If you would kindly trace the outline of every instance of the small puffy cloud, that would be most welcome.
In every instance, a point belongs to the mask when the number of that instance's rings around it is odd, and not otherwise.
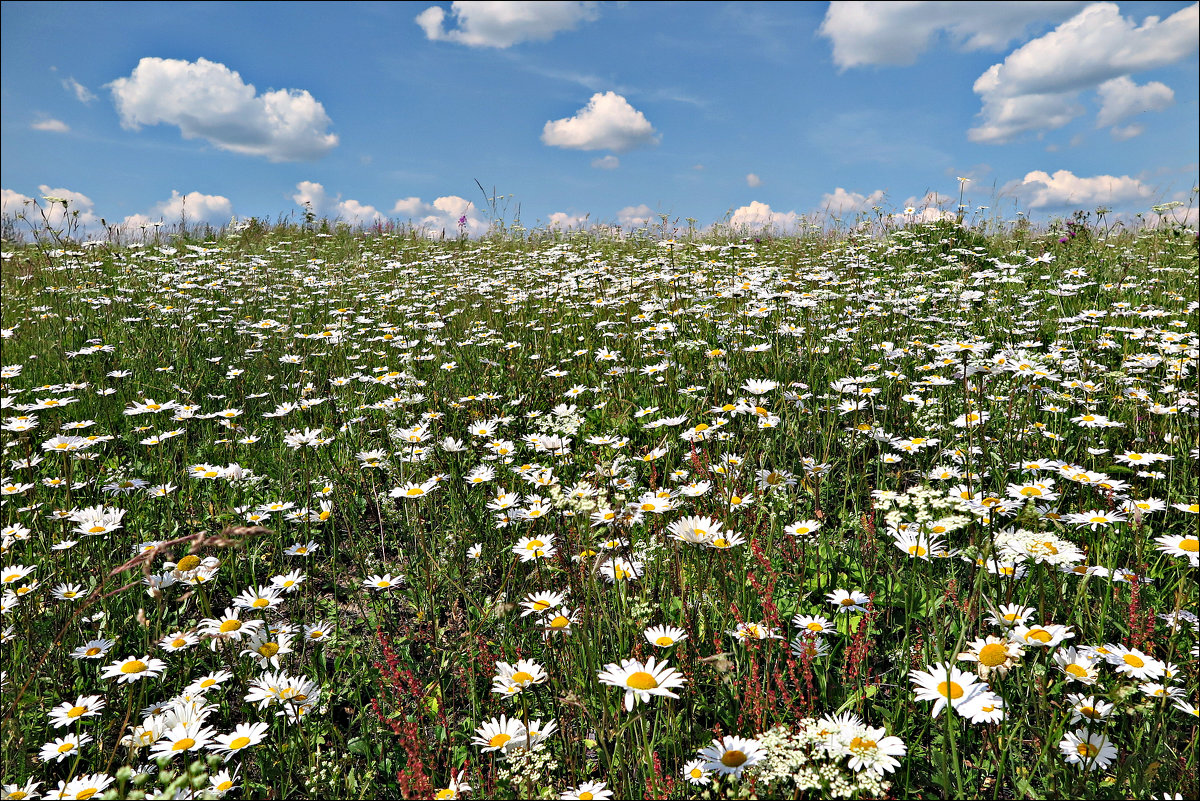
[[[651,208],[645,204],[640,204],[636,206],[628,206],[621,209],[617,212],[617,219],[620,225],[632,228],[640,228],[646,226],[656,216]]]
[[[1086,4],[1082,2],[999,2],[977,3],[949,2],[831,2],[818,32],[832,40],[834,63],[841,69],[867,65],[906,65],[914,63],[920,54],[928,49],[936,35],[944,34],[959,48],[965,50],[1000,50],[1012,41],[1022,38],[1030,27],[1036,24],[1064,19]]]
[[[456,0],[450,5],[457,27],[445,29],[446,13],[441,6],[431,6],[420,13],[415,19],[429,40],[454,42],[473,47],[507,48],[520,42],[550,39],[561,31],[575,29],[580,23],[595,20],[598,16],[597,4],[593,2],[475,2]]]
[[[1002,63],[993,65],[976,80],[973,89],[982,99],[982,124],[968,131],[970,141],[1001,144],[1027,132],[1060,128],[1085,112],[1078,99],[1080,93],[1124,76],[1173,64],[1196,53],[1200,28],[1200,14],[1196,3],[1164,19],[1149,15],[1140,26],[1121,15],[1118,7],[1111,3],[1094,3],[1050,32],[1031,41],[1009,54]],[[1131,93],[1122,83],[1112,93],[1127,98]],[[1163,91],[1155,87],[1148,94],[1161,104]],[[1141,99],[1147,99],[1146,88],[1142,86]]]
[[[68,125],[60,120],[53,118],[45,118],[32,123],[30,127],[34,130],[40,131],[64,133],[69,132],[70,129]]]
[[[64,88],[72,93],[81,102],[87,104],[95,100],[97,96],[71,76],[61,80],[61,82]]]
[[[587,224],[589,215],[585,214],[581,215],[573,215],[566,212],[556,212],[549,215],[549,227],[565,229],[584,228]]]
[[[833,193],[823,193],[820,205],[821,209],[835,215],[840,215],[868,210],[875,206],[881,205],[885,196],[884,190],[877,190],[867,195],[847,191],[838,186]]]
[[[745,176],[746,184],[753,189],[762,185],[762,179],[756,174],[750,173]]]
[[[1129,117],[1147,111],[1162,111],[1174,102],[1174,91],[1161,82],[1151,82],[1140,86],[1125,75],[1102,83],[1098,88],[1098,94],[1101,101],[1101,108],[1096,120],[1096,127],[1105,127],[1115,125]]]
[[[178,126],[184,139],[204,139],[220,149],[244,154],[264,157],[273,162],[317,160],[338,144],[338,136],[326,130],[332,124],[323,106],[306,90],[284,89],[258,93],[253,85],[245,83],[239,74],[224,65],[201,58],[194,62],[175,59],[143,58],[129,77],[120,78],[108,84],[123,127],[134,130],[143,125],[167,124]]]
[[[1027,173],[1020,181],[1012,181],[1004,187],[1003,193],[1014,195],[1031,209],[1046,209],[1091,208],[1102,205],[1112,206],[1148,200],[1154,196],[1153,190],[1138,179],[1127,176],[1100,175],[1089,177],[1080,177],[1067,170],[1059,170],[1052,174],[1038,170]]]
[[[956,204],[956,199],[935,192],[930,192],[919,198],[914,196],[907,199],[901,212],[893,214],[893,218],[906,222],[935,222],[941,220],[956,220],[956,214],[944,208],[949,204]]]
[[[365,204],[353,199],[342,200],[340,196],[330,197],[322,184],[310,181],[302,181],[296,185],[296,193],[292,196],[297,205],[310,207],[317,216],[343,221],[353,226],[368,225],[384,220],[385,216],[373,206]]]
[[[62,229],[69,215],[76,226],[85,234],[98,228],[100,217],[94,213],[94,202],[86,195],[61,187],[55,188],[48,185],[39,185],[39,197],[34,198],[9,189],[0,189],[0,208],[5,216],[15,217],[23,213],[29,222],[37,226],[43,225],[42,214],[45,213],[45,222],[55,229]],[[43,210],[40,214],[34,206],[35,202]],[[65,207],[61,200],[68,201]]]
[[[654,128],[641,111],[635,110],[623,96],[611,91],[593,95],[585,107],[572,117],[546,122],[540,141],[547,145],[566,149],[589,150],[609,150],[619,153],[628,151],[637,147],[657,144],[659,139]]]
[[[774,212],[769,205],[758,201],[752,201],[749,205],[740,207],[733,211],[729,220],[729,226],[736,230],[776,230],[780,232],[794,230],[802,218],[795,211],[783,212]]]
[[[594,168],[606,170],[612,170],[620,167],[620,161],[615,155],[609,154],[608,155],[592,160],[590,165]]]
[[[432,203],[428,203],[415,196],[397,200],[391,211],[392,215],[408,220],[428,237],[439,237],[444,231],[448,237],[456,235],[461,225],[464,232],[470,236],[479,236],[487,232],[489,225],[481,216],[472,202],[458,196],[447,196],[436,198]]]
[[[233,216],[232,202],[224,196],[203,194],[197,191],[184,194],[172,189],[171,197],[156,204],[146,213],[140,213],[126,216],[120,226],[128,233],[136,235],[138,230],[158,224],[172,225],[185,219],[188,224],[205,223],[218,226],[228,222]]]

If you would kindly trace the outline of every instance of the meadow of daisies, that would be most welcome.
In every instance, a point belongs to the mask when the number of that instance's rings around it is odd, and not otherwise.
[[[986,233],[948,222],[791,236],[507,232],[476,241],[434,241],[410,231],[250,224],[203,236],[183,232],[136,243],[4,242],[2,271],[3,585],[2,798],[445,798],[1194,797],[1197,790],[1198,313],[1196,232],[1171,225],[1117,230],[1084,224]]]

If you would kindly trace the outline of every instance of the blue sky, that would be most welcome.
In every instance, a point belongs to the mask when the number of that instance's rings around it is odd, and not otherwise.
[[[658,215],[794,228],[801,216],[825,212],[849,218],[874,206],[929,215],[956,205],[961,175],[971,203],[1042,219],[1103,204],[1129,215],[1191,194],[1198,173],[1198,20],[1196,3],[620,3],[58,4],[7,2],[0,27],[0,185],[9,214],[28,197],[67,196],[89,221],[175,221],[181,208],[205,220],[298,213],[304,199],[323,214],[365,223],[382,217],[450,227],[464,213],[473,232],[487,225],[475,180],[507,197],[510,221],[519,205],[523,224],[636,223]]]

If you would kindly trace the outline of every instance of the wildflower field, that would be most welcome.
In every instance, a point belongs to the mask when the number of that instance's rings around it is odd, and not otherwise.
[[[1167,224],[1134,231],[1087,224],[987,233],[947,222],[788,237],[511,233],[477,240],[433,241],[406,231],[254,225],[208,237],[180,234],[133,245],[4,244],[2,273],[3,541],[3,798],[445,798],[1196,797],[1198,712],[1198,300],[1196,232]]]

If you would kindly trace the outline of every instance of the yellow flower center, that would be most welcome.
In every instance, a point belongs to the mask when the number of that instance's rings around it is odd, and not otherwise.
[[[1006,661],[1008,656],[1006,646],[1001,644],[991,643],[980,649],[978,660],[981,664],[990,667],[995,667],[1002,664]]]
[[[123,674],[133,674],[143,672],[148,668],[147,664],[139,660],[133,660],[122,665],[120,669]]]
[[[186,572],[194,569],[199,566],[201,562],[200,558],[194,555],[188,555],[180,559],[176,566],[176,570],[180,572]]]
[[[89,709],[85,706],[75,706],[68,710],[66,715],[70,718],[76,718],[86,713]]]
[[[66,742],[59,746],[57,750],[58,754],[63,754],[68,752],[74,749],[76,744],[73,742]]]
[[[861,753],[876,748],[877,744],[876,741],[869,739],[864,739],[859,736],[855,736],[852,740],[849,747],[853,751]]]
[[[569,626],[571,621],[568,617],[562,615],[558,615],[551,621],[550,626],[552,628],[564,628]]]
[[[278,643],[268,642],[260,646],[257,650],[259,654],[266,658],[274,657],[279,652],[279,647]]]
[[[265,598],[256,598],[252,603],[253,608],[261,608],[269,606],[269,600]]]
[[[171,643],[172,647],[176,648],[180,648],[187,644],[187,641],[183,638],[176,638]]]
[[[937,687],[939,694],[952,700],[956,700],[964,694],[963,688],[956,682],[941,682]]]
[[[191,748],[197,743],[193,738],[184,738],[177,741],[172,745],[171,750],[176,751],[186,750]]]
[[[511,680],[517,684],[522,684],[528,682],[533,681],[534,677],[533,675],[525,671],[518,671],[512,675]]]
[[[215,680],[210,678],[206,678],[199,683],[200,688],[205,689],[212,686],[216,684]]]
[[[910,556],[916,556],[918,557],[925,556],[927,552],[925,548],[919,545],[915,545],[908,548],[908,552]]]
[[[224,621],[219,628],[220,633],[227,633],[238,630],[242,627],[241,621],[234,619]]]
[[[720,759],[721,763],[727,767],[734,768],[739,767],[746,762],[747,757],[741,750],[729,750],[724,753]]]
[[[1140,657],[1132,654],[1127,654],[1122,657],[1125,663],[1135,668],[1139,668],[1144,667],[1145,663]]]
[[[86,656],[95,656],[101,653],[101,648],[93,647],[86,650]]]
[[[238,750],[250,745],[250,737],[241,736],[229,743],[229,750]]]
[[[655,641],[656,646],[665,647],[672,645],[674,641],[671,637],[665,636],[659,636]]]
[[[1044,643],[1048,642],[1052,639],[1052,635],[1044,629],[1036,629],[1027,633],[1025,637],[1027,640],[1032,639]]]
[[[93,796],[98,792],[98,788],[88,788],[76,794],[75,798],[78,801],[84,801],[91,798]]]
[[[647,690],[659,687],[657,680],[650,673],[643,671],[639,671],[630,675],[627,679],[627,686],[639,690]]]
[[[1069,664],[1064,669],[1067,673],[1078,678],[1086,678],[1088,675],[1086,668],[1077,664]]]
[[[1180,541],[1178,548],[1186,552],[1195,553],[1200,549],[1200,539],[1194,538],[1185,538]]]
[[[221,792],[225,792],[232,788],[234,783],[232,780],[227,780],[217,785],[216,789]]]
[[[596,797],[592,793],[588,791],[583,792],[579,793],[579,799],[586,801],[590,801]]]
[[[1093,707],[1088,706],[1078,707],[1077,711],[1083,716],[1093,720],[1098,719],[1101,717],[1100,713]]]
[[[1099,752],[1099,750],[1096,746],[1089,743],[1081,743],[1076,746],[1077,753],[1081,756],[1088,759],[1094,758]]]
[[[505,733],[501,733],[493,736],[489,741],[489,746],[495,748],[501,747],[511,740],[511,736]]]

